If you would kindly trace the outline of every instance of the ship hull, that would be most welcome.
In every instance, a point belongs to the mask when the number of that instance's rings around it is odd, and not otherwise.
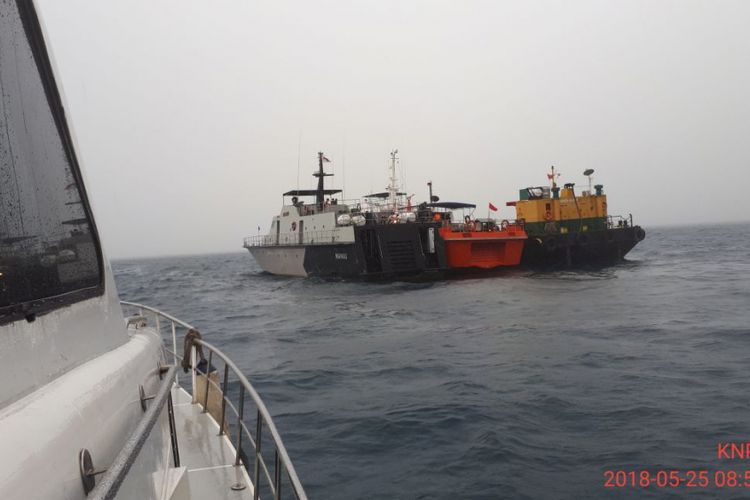
[[[638,226],[623,228],[615,228],[597,231],[591,231],[578,233],[530,235],[526,243],[522,256],[521,265],[525,267],[564,267],[594,265],[610,265],[622,261],[627,253],[639,242],[645,238],[645,231]]]
[[[445,270],[445,246],[437,234],[437,229],[429,224],[396,224],[392,225],[367,225],[355,228],[354,242],[331,244],[284,245],[251,246],[247,248],[264,271],[276,275],[307,277],[383,279],[438,274]]]
[[[308,275],[304,267],[305,247],[283,246],[257,246],[248,249],[256,261],[263,271],[273,274],[287,276],[298,276],[303,277]]]
[[[457,234],[460,237],[447,237],[447,235],[442,235],[445,239],[448,267],[453,271],[458,271],[462,269],[468,269],[487,270],[502,267],[508,267],[519,266],[526,237],[513,238],[501,237],[494,238],[475,233],[454,233],[450,236]]]

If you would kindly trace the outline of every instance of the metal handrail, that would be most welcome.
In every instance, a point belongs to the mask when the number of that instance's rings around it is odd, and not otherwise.
[[[156,422],[171,394],[172,383],[176,373],[175,365],[169,367],[156,395],[135,429],[129,437],[127,441],[116,457],[113,463],[104,474],[101,480],[87,497],[92,500],[109,500],[115,498],[120,486],[125,479],[131,467],[135,462],[146,440],[150,434]]]
[[[246,434],[255,452],[255,464],[253,470],[253,487],[255,500],[259,498],[259,486],[260,472],[262,471],[268,480],[270,475],[268,467],[261,454],[262,429],[264,422],[270,434],[275,448],[274,459],[275,481],[268,481],[272,497],[281,500],[281,468],[285,469],[295,497],[300,500],[307,500],[307,496],[275,425],[268,410],[255,389],[242,372],[230,358],[215,346],[201,339],[193,339],[190,351],[190,365],[194,381],[198,375],[205,375],[206,388],[203,394],[196,394],[196,384],[193,382],[193,402],[202,402],[205,412],[208,407],[209,385],[215,388],[222,394],[222,405],[221,416],[218,423],[220,427],[220,435],[224,435],[226,429],[225,419],[227,405],[237,418],[236,466],[240,464],[242,448],[242,433]],[[160,317],[171,322],[172,350],[165,348],[173,357],[175,366],[184,359],[177,352],[176,324],[189,330],[195,327],[155,308],[138,303],[122,301],[123,305],[138,308],[139,314],[143,317],[143,311],[154,313],[157,332],[161,333]],[[245,393],[250,395],[257,409],[256,434],[254,439],[243,420]],[[223,384],[224,390],[207,376],[214,356],[224,362]],[[235,406],[225,392],[228,385],[230,369],[240,384],[239,406]],[[205,374],[197,369],[197,345],[209,351]]]
[[[277,451],[283,464],[296,495],[297,499],[306,499],[307,497],[303,489],[293,465],[284,446],[280,436],[268,410],[255,389],[235,363],[220,350],[211,344],[200,339],[195,339],[193,342],[207,349],[224,361],[225,365],[229,366],[242,385],[245,391],[250,394],[256,406],[258,412],[258,416],[262,417],[262,422],[266,424],[273,440]],[[256,450],[256,458],[267,471],[267,467],[256,444],[254,447]],[[259,443],[260,439],[256,436],[255,443]],[[255,484],[257,486],[257,473]],[[256,499],[257,497],[257,487],[256,488]],[[243,400],[241,391],[241,400]],[[242,407],[239,412],[242,413]]]
[[[634,227],[632,214],[628,214],[627,217],[620,215],[606,215],[607,223],[607,227],[611,229],[614,228],[630,227]]]
[[[244,238],[243,245],[244,248],[271,246],[322,245],[330,244],[339,242],[346,243],[351,243],[351,241],[341,241],[345,235],[341,228],[346,226],[340,226],[335,229],[303,231],[301,241],[299,232],[261,235],[251,236]]]

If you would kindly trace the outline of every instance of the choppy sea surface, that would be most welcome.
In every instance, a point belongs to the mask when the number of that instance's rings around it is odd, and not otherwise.
[[[628,262],[608,268],[550,272],[513,271],[494,277],[419,283],[369,283],[274,277],[262,272],[248,253],[115,261],[113,266],[121,298],[155,306],[199,327],[206,338],[230,354],[255,385],[270,410],[310,498],[323,499],[668,498],[750,498],[750,488],[714,485],[715,471],[750,471],[750,460],[718,459],[718,443],[750,441],[750,224],[713,227],[647,228],[647,238],[628,255]],[[712,484],[707,487],[605,487],[605,471],[707,470]]]

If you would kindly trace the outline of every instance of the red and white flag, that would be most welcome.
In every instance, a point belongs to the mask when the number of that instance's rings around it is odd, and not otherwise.
[[[322,159],[323,162],[330,162],[330,161],[327,157],[323,156]]]
[[[490,202],[489,205],[489,210],[494,211],[498,211],[498,208],[495,206]]]

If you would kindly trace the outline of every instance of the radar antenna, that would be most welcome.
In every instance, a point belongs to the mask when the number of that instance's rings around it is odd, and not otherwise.
[[[594,169],[588,168],[590,169],[586,169],[583,173],[584,176],[588,177],[588,180],[589,188],[588,190],[590,195],[592,191],[592,179],[591,177],[594,172]]]

